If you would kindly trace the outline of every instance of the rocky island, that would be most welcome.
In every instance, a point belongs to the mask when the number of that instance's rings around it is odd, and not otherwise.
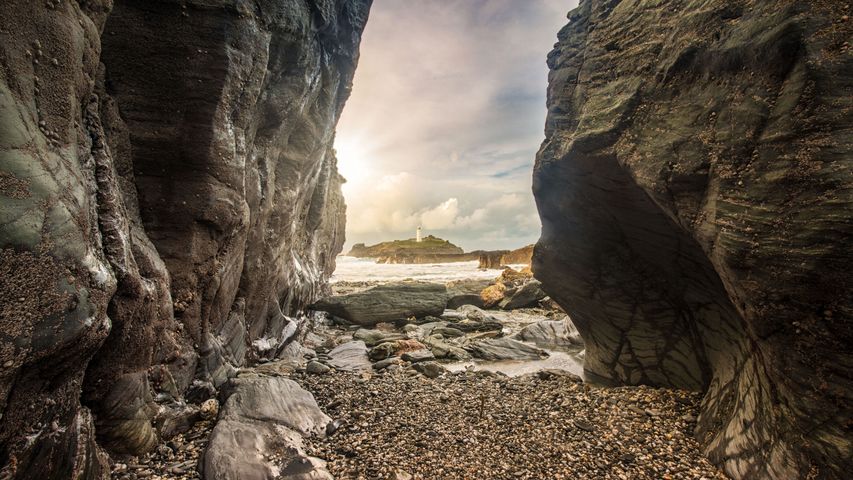
[[[475,260],[479,258],[479,253],[465,253],[463,249],[446,240],[430,235],[422,238],[413,238],[405,240],[395,240],[368,246],[362,243],[355,244],[346,255],[359,258],[375,258],[377,263],[402,263],[406,264],[459,262]]]
[[[395,240],[368,246],[362,243],[355,244],[346,255],[351,257],[376,259],[376,263],[395,264],[410,264],[443,263],[478,261],[481,269],[501,269],[510,265],[530,265],[533,253],[533,244],[514,250],[476,250],[468,252],[448,241],[431,235],[421,238],[413,238],[405,240]]]

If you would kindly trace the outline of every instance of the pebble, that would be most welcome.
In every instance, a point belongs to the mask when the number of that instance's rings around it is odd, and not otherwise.
[[[508,377],[470,372],[446,373],[433,380],[423,376],[377,375],[367,379],[343,371],[321,376],[296,374],[292,377],[313,393],[321,407],[342,422],[331,437],[307,439],[307,453],[327,461],[327,468],[337,479],[375,479],[448,480],[480,478],[497,479],[660,479],[668,475],[674,479],[722,479],[727,478],[703,456],[692,432],[695,425],[683,419],[689,414],[694,419],[699,407],[700,395],[692,392],[644,387],[600,388],[578,383],[574,376],[562,375]],[[638,415],[625,415],[626,405],[640,411]],[[650,418],[646,410],[659,414]]]
[[[203,419],[208,420],[215,418],[219,412],[219,402],[215,399],[208,399],[203,402],[200,407],[199,413]]]

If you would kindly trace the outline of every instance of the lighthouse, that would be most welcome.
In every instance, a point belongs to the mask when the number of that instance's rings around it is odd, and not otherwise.
[[[422,242],[422,231],[421,226],[418,226],[416,232],[416,242],[418,243]]]

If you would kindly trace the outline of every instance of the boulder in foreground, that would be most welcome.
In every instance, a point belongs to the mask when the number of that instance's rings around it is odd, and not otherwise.
[[[202,464],[204,478],[211,480],[274,479],[333,479],[326,469],[324,461],[307,455],[303,449],[303,437],[323,434],[331,419],[320,410],[313,396],[293,381],[282,377],[260,377],[232,379],[226,388],[231,394],[226,401],[219,421],[213,431]]]
[[[314,304],[313,309],[327,312],[358,325],[371,326],[384,322],[392,322],[413,317],[440,316],[444,311],[447,301],[447,290],[445,285],[426,282],[396,282],[378,286],[365,291],[346,295],[328,297]]]

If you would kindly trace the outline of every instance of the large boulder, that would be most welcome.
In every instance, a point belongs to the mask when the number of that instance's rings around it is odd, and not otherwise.
[[[305,454],[303,437],[323,436],[331,419],[321,411],[312,395],[293,381],[279,376],[254,376],[231,380],[223,390],[223,396],[227,397],[216,425],[211,433],[201,466],[205,479],[214,480],[272,479],[281,480],[316,480],[333,478],[325,468],[325,462]]]
[[[444,284],[424,282],[392,282],[363,291],[346,295],[328,297],[317,302],[311,307],[316,310],[324,311],[358,325],[371,326],[384,322],[390,322],[407,319],[412,317],[421,318],[428,316],[439,316],[444,312],[447,302],[447,290]]]
[[[690,0],[655,2],[584,0],[571,16],[547,62],[550,68],[546,138],[538,154],[534,174],[534,189],[543,229],[534,254],[534,269],[545,290],[567,311],[585,340],[587,377],[610,382],[678,387],[706,391],[695,434],[710,458],[734,478],[847,478],[853,469],[853,301],[853,257],[849,254],[853,232],[853,183],[851,129],[853,122],[853,59],[849,43],[853,30],[848,2]]]
[[[583,341],[575,327],[567,317],[561,320],[541,320],[526,326],[515,336],[518,340],[530,342],[542,347],[552,348],[569,349],[576,350],[583,347]]]
[[[541,288],[541,283],[537,280],[530,280],[519,287],[515,287],[504,292],[504,298],[497,304],[501,309],[508,310],[538,306],[540,301],[544,299],[547,295]]]

